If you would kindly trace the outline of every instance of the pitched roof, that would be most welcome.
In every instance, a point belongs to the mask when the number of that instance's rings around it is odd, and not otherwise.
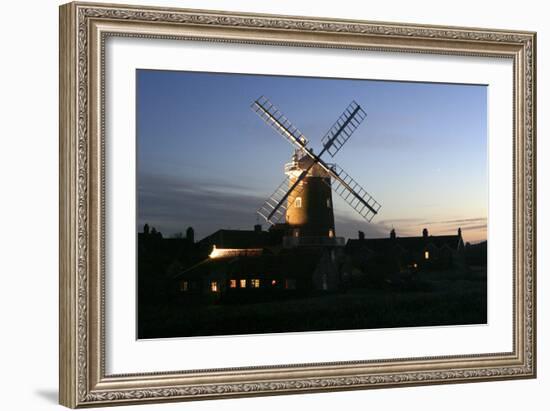
[[[210,246],[216,245],[217,248],[259,248],[271,245],[273,236],[268,231],[244,230],[233,230],[221,229],[206,237],[199,241],[199,245]]]
[[[310,276],[316,268],[323,254],[322,250],[291,249],[283,251],[277,255],[268,254],[264,254],[256,256],[237,256],[225,258],[208,259],[188,269],[175,277],[178,278],[186,278],[190,279],[203,277],[215,270],[220,270],[229,275],[240,275],[244,276],[257,275],[260,277],[270,276],[277,277],[293,277]]]
[[[375,252],[384,252],[398,246],[408,251],[421,251],[427,246],[431,244],[439,248],[447,246],[455,250],[460,244],[462,238],[458,235],[453,235],[433,236],[431,235],[427,237],[420,236],[416,237],[376,238],[378,239],[349,239],[346,245],[346,249],[350,251],[355,251],[362,248],[367,248]]]

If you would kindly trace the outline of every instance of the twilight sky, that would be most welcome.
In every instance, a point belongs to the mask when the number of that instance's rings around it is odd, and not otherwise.
[[[358,101],[368,116],[333,160],[327,153],[326,161],[338,163],[383,206],[371,223],[367,223],[334,194],[336,235],[355,238],[359,229],[369,237],[387,236],[393,226],[399,236],[420,235],[424,226],[433,234],[453,234],[460,226],[466,241],[476,242],[486,239],[488,195],[487,176],[487,86],[250,75],[144,70],[137,70],[138,221],[139,231],[145,222],[168,236],[193,226],[198,240],[221,228],[250,229],[258,220],[255,212],[285,178],[283,167],[293,153],[293,147],[258,117],[250,108],[252,101],[262,95],[268,97],[308,138],[315,151],[320,152],[320,140],[351,101]]]

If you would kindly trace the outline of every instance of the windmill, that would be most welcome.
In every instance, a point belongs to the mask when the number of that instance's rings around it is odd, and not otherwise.
[[[318,155],[308,146],[308,141],[304,134],[298,129],[265,97],[263,95],[252,103],[251,107],[261,119],[291,143],[296,148],[291,161],[285,165],[286,178],[256,212],[269,223],[276,226],[284,217],[294,237],[335,237],[334,216],[332,206],[332,189],[364,219],[370,222],[380,209],[380,204],[346,172],[338,164],[325,162],[322,158],[325,152],[334,157],[366,117],[366,112],[353,100],[322,139],[322,148]]]

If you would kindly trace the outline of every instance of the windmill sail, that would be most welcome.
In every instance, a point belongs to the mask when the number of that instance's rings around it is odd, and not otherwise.
[[[324,149],[333,157],[347,141],[365,118],[366,118],[366,114],[361,107],[353,100],[341,116],[337,120],[331,128],[322,139]]]
[[[273,225],[281,221],[285,215],[289,204],[293,204],[296,198],[300,194],[303,189],[302,185],[298,184],[305,176],[304,172],[296,181],[290,189],[290,176],[287,177],[277,188],[274,192],[256,212],[269,223]]]
[[[369,223],[378,212],[381,206],[377,201],[346,172],[339,166],[335,164],[330,167],[332,174],[332,179],[328,182],[337,194],[345,201],[359,214]]]
[[[308,142],[308,141],[303,133],[293,125],[266,97],[262,96],[253,102],[251,106],[252,110],[256,112],[260,118],[280,134],[300,149],[304,148]]]
[[[327,151],[332,157],[339,151],[366,117],[366,112],[353,100],[322,139],[323,145],[322,151],[317,156],[307,145],[308,141],[302,132],[292,125],[289,120],[263,95],[252,103],[251,108],[269,125],[285,138],[298,148],[301,153],[309,156],[313,161],[309,166],[289,188],[291,177],[287,177],[257,212],[272,225],[279,221],[285,216],[288,204],[292,204],[303,188],[299,183],[316,163],[332,177],[323,181],[330,186],[355,210],[366,220],[370,222],[380,209],[381,205],[345,171],[337,165],[329,165],[320,158]]]

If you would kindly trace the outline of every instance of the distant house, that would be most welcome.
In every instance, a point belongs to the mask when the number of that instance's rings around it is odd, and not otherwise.
[[[354,264],[362,267],[365,272],[375,272],[390,274],[408,272],[416,272],[420,270],[460,268],[465,268],[464,245],[460,227],[456,235],[449,235],[437,236],[429,235],[428,230],[424,229],[421,236],[411,237],[398,237],[393,229],[388,238],[366,239],[360,231],[358,239],[349,239],[346,245],[346,253],[351,256]]]

